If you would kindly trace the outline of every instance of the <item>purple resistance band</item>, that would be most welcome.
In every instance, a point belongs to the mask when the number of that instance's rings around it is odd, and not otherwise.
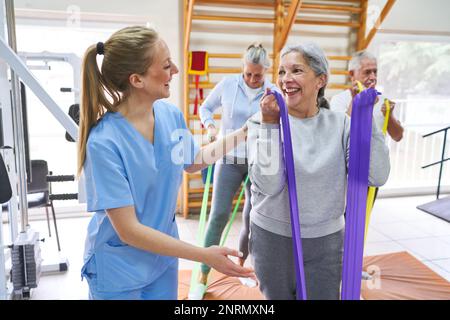
[[[366,207],[368,184],[372,122],[373,107],[377,94],[376,89],[370,88],[362,92],[355,97],[353,101],[350,131],[350,145],[348,171],[348,184],[346,218],[342,279],[341,300],[360,300],[361,281],[363,258],[365,225]]]
[[[280,93],[273,91],[271,92],[275,97],[280,109],[281,127],[282,127],[284,139],[283,148],[286,170],[289,195],[290,209],[291,223],[294,255],[295,259],[296,279],[296,294],[297,300],[307,300],[305,282],[303,258],[301,239],[298,204],[293,155],[292,144],[289,122],[288,112],[283,98]]]

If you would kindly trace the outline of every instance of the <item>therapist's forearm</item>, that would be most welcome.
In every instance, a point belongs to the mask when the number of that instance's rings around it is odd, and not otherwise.
[[[201,262],[205,262],[206,253],[204,248],[194,246],[180,240],[174,238],[166,234],[142,224],[138,220],[133,206],[118,208],[108,209],[107,213],[113,227],[120,239],[125,243],[131,246],[147,251],[162,255],[178,257]]]
[[[128,231],[122,240],[129,245],[150,252],[161,255],[177,257],[201,262],[205,262],[206,253],[204,249],[205,248],[197,247],[167,235],[159,231],[141,224],[137,223],[132,226],[132,230],[128,230]]]
[[[133,247],[160,255],[177,257],[191,260],[201,262],[217,270],[222,273],[232,276],[243,276],[245,277],[252,276],[252,270],[235,264],[227,256],[241,256],[238,251],[224,247],[212,246],[207,248],[197,247],[172,237],[148,226],[141,224],[137,218],[135,211],[134,206],[123,207],[110,209],[107,210],[108,218],[121,241]],[[171,223],[175,224],[175,220]]]
[[[238,144],[245,141],[247,134],[247,128],[245,127],[235,131],[220,139],[216,141],[202,147],[198,153],[195,159],[194,164],[186,169],[187,172],[192,173],[201,170],[209,165],[213,164],[220,159],[230,151],[237,147]]]
[[[144,225],[140,225],[136,228],[137,233],[132,234],[129,243],[131,245],[157,254],[177,257],[200,262],[205,262],[205,255],[204,248],[198,247],[192,245],[167,235],[157,230],[148,227]]]

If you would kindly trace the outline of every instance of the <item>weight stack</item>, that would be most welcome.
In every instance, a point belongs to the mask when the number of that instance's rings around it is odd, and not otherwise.
[[[12,247],[11,256],[12,264],[11,275],[11,279],[13,283],[14,292],[29,293],[31,288],[36,288],[39,282],[41,271],[41,253],[39,243],[39,234],[29,229],[28,231],[20,234],[19,239]]]

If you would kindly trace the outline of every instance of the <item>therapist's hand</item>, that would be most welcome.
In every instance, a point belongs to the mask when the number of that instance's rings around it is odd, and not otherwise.
[[[255,275],[253,269],[243,267],[235,263],[227,257],[230,256],[241,257],[241,254],[236,250],[225,247],[213,246],[209,246],[211,247],[205,248],[206,252],[205,256],[204,263],[224,274],[235,277],[250,277],[255,279]]]

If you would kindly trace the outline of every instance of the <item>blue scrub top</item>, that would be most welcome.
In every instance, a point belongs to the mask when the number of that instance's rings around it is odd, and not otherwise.
[[[199,149],[186,125],[181,111],[176,107],[159,99],[153,106],[155,121],[153,144],[145,138],[119,113],[106,113],[95,127],[91,129],[87,143],[86,159],[84,166],[87,200],[87,210],[95,213],[89,224],[85,248],[82,276],[86,276],[86,269],[96,274],[98,291],[115,292],[138,289],[148,285],[160,276],[177,258],[158,255],[129,246],[120,240],[106,214],[106,209],[134,206],[138,220],[145,225],[177,238],[178,234],[175,218],[176,202],[183,169],[192,164]]]

